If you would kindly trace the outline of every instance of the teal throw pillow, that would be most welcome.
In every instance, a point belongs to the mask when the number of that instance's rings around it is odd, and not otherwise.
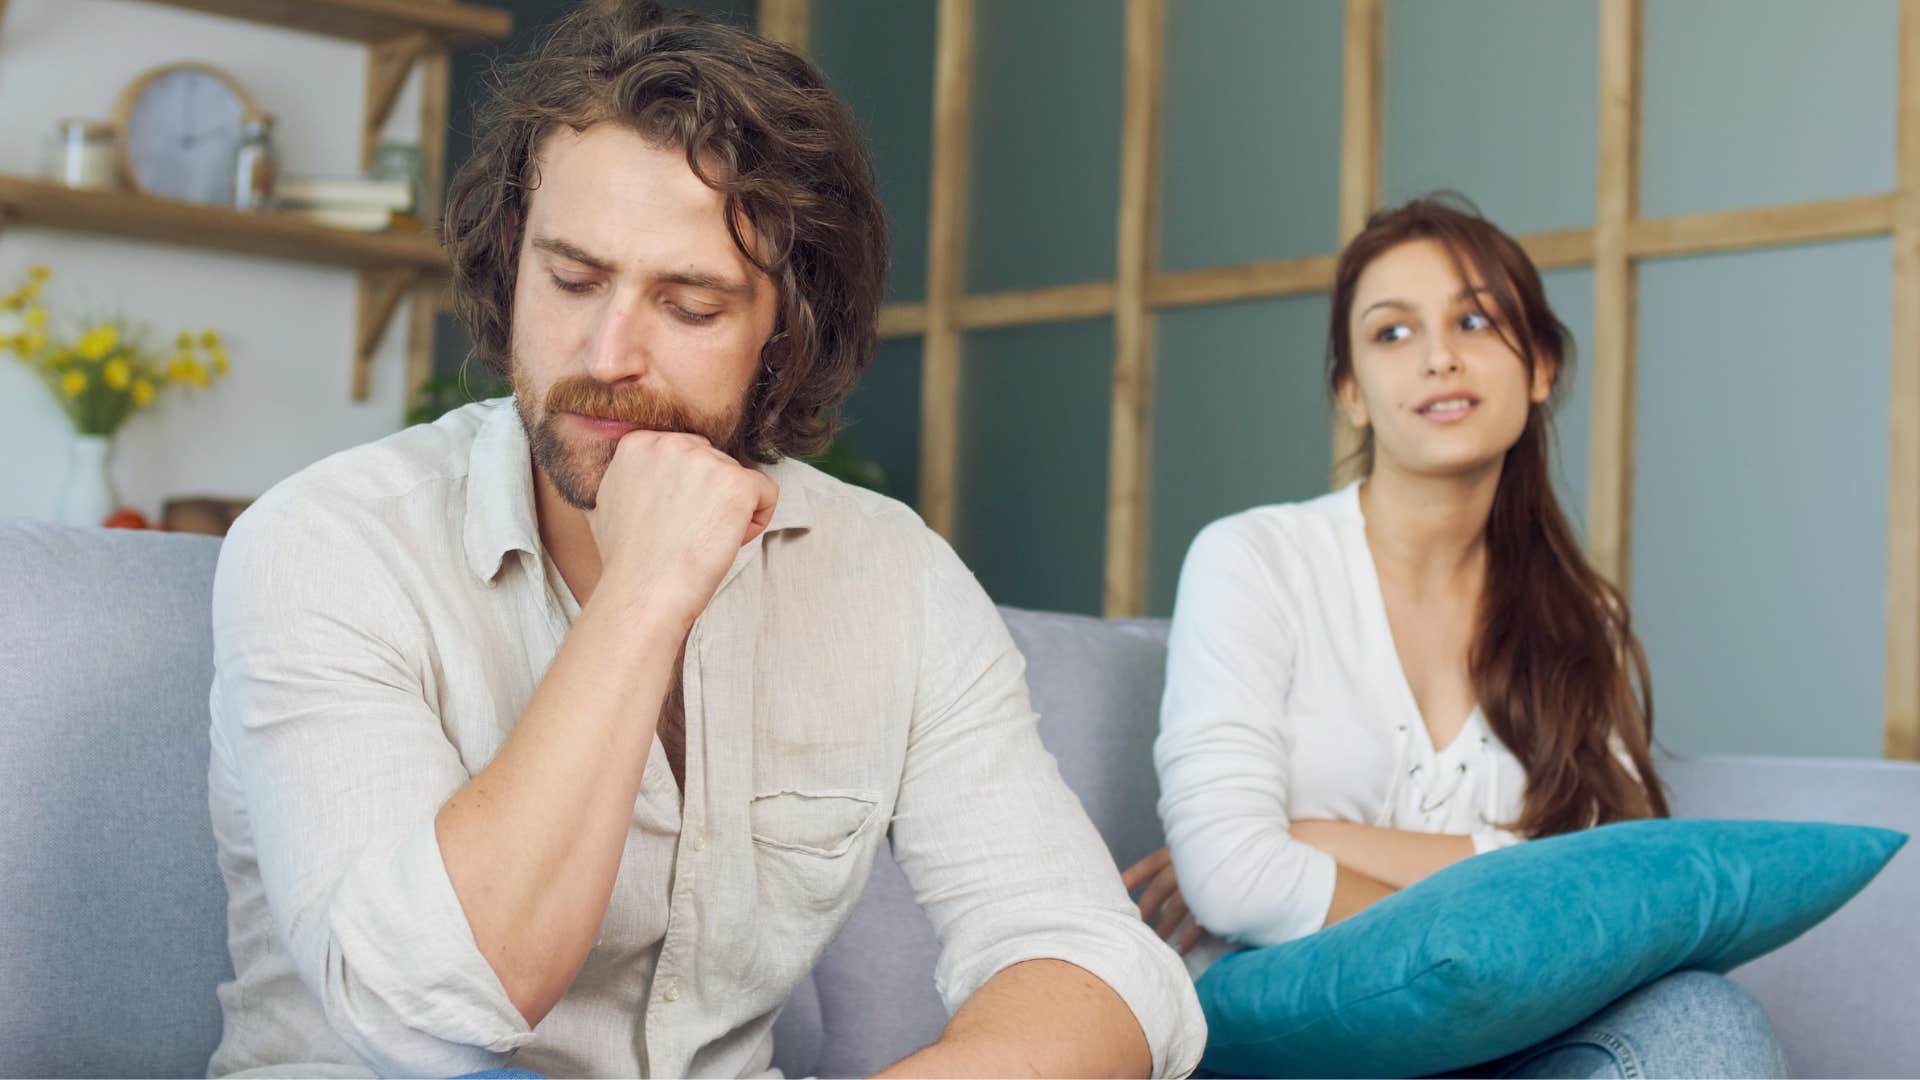
[[[1869,883],[1907,839],[1902,833],[1868,827],[1756,821],[1652,820],[1616,824],[1509,847],[1462,861],[1321,932],[1286,944],[1231,953],[1208,969],[1197,986],[1210,1028],[1204,1069],[1240,1076],[1423,1076],[1475,1065],[1524,1049],[1570,1028],[1623,995],[1671,972],[1691,968],[1723,973],[1785,944],[1823,920]]]

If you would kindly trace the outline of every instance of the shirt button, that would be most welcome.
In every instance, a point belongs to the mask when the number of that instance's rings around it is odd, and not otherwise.
[[[692,842],[692,850],[697,853],[704,851],[706,844],[706,839],[703,833],[695,836]]]
[[[667,986],[662,996],[664,1001],[671,1003],[677,1002],[680,996],[678,988],[676,984],[670,982]]]

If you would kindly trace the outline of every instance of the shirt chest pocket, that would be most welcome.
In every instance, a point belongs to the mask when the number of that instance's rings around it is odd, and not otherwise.
[[[749,807],[749,820],[763,916],[783,909],[817,916],[850,910],[863,888],[877,837],[884,834],[880,792],[866,790],[822,789],[814,790],[784,790],[755,796]]]
[[[851,790],[785,790],[755,796],[749,808],[750,829],[756,849],[781,851],[832,859],[847,854],[878,815],[880,797],[878,792]]]

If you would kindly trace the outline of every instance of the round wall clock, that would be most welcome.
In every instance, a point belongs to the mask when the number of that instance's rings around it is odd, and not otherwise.
[[[115,110],[123,178],[131,189],[153,196],[208,204],[231,204],[235,155],[244,117],[255,105],[243,86],[222,70],[203,63],[177,63],[160,66],[139,76],[122,93]]]

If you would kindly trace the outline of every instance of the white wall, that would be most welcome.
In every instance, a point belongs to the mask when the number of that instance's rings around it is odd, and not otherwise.
[[[350,271],[42,229],[8,228],[0,237],[0,289],[10,288],[31,264],[46,264],[56,272],[45,298],[55,317],[118,312],[165,339],[180,327],[215,327],[227,338],[233,373],[208,391],[173,391],[121,429],[114,475],[123,503],[153,515],[168,496],[200,494],[251,496],[326,454],[389,434],[401,425],[407,310],[399,310],[376,359],[371,400],[355,404],[349,396],[356,279]],[[356,44],[127,0],[13,0],[0,27],[0,172],[39,175],[47,135],[61,116],[109,117],[121,89],[146,68],[180,59],[208,61],[230,72],[277,121],[276,132],[286,172],[344,174],[357,170],[367,49]],[[0,355],[0,518],[51,518],[63,478],[70,425],[38,377],[9,355]],[[387,137],[411,141],[418,133],[418,87],[410,83],[388,128]]]

